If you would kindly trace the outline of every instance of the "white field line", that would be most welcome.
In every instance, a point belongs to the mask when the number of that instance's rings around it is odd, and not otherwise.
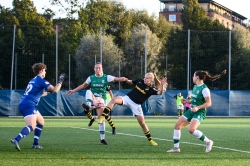
[[[217,146],[213,146],[213,148],[221,149],[226,150],[237,152],[245,153],[249,153],[250,155],[250,151],[239,150],[235,149],[227,148]],[[145,138],[145,136],[136,135],[117,132],[116,134],[135,137]],[[187,144],[199,146],[204,146],[204,147],[206,146],[204,142],[204,144],[200,144],[188,142],[180,142],[183,144]],[[87,128],[75,127],[71,127],[69,128],[74,128],[78,129],[87,130],[95,131],[99,132],[99,130]],[[173,140],[164,139],[160,138],[157,138],[153,137],[155,141],[156,140],[160,140],[164,141],[173,142]],[[112,132],[106,131],[104,132],[110,133]]]

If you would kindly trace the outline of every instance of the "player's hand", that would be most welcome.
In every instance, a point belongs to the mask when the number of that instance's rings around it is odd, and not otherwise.
[[[126,79],[128,78],[123,77],[121,77],[121,81],[123,82],[129,79]]]
[[[74,93],[74,91],[73,90],[69,90],[67,93],[67,95],[70,95]]]
[[[194,107],[190,110],[193,112],[197,112],[198,111],[198,107]]]
[[[167,78],[166,77],[162,77],[161,84],[164,85],[167,83]]]
[[[57,82],[62,84],[62,82],[63,82],[65,77],[65,73],[61,73],[59,77],[59,82]]]

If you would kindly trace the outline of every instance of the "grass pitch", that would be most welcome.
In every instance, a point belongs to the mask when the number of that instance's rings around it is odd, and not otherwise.
[[[202,131],[206,136],[214,141],[214,147],[210,153],[205,153],[205,143],[197,139],[187,131],[187,126],[182,130],[181,141],[180,145],[181,153],[167,153],[165,152],[173,147],[173,127],[178,118],[145,118],[153,139],[158,143],[158,146],[151,146],[145,136],[136,119],[134,118],[113,118],[117,131],[116,135],[111,135],[111,128],[106,121],[106,141],[110,144],[106,146],[100,143],[100,139],[97,121],[91,127],[87,127],[89,120],[85,118],[45,118],[45,125],[39,142],[45,149],[31,149],[34,132],[30,134],[20,142],[21,151],[19,153],[10,142],[10,139],[15,137],[25,125],[23,118],[0,118],[0,165],[6,166],[11,165],[25,166],[29,165],[33,166],[46,165],[55,166],[53,165],[73,166],[77,165],[92,166],[180,166],[212,166],[222,166],[250,166],[250,133],[249,129],[250,125],[250,118],[209,118],[205,119],[198,129]]]

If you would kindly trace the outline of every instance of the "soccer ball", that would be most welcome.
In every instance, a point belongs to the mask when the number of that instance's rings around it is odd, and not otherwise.
[[[93,105],[97,107],[102,107],[106,104],[104,104],[104,99],[100,97],[95,97],[93,100]]]

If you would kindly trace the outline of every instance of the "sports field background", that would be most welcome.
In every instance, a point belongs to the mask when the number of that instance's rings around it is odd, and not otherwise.
[[[45,149],[30,149],[33,142],[33,132],[20,142],[21,151],[19,153],[10,142],[10,139],[16,136],[25,124],[24,120],[20,117],[14,118],[0,118],[0,165],[77,165],[94,166],[105,165],[123,166],[137,165],[150,166],[173,165],[177,166],[206,165],[246,166],[250,165],[250,138],[249,134],[250,118],[206,118],[198,129],[214,141],[214,147],[210,153],[205,153],[205,144],[188,133],[186,126],[182,131],[181,144],[180,142],[181,153],[166,153],[166,151],[173,147],[172,138],[174,124],[177,120],[177,117],[153,118],[146,118],[146,122],[149,127],[153,138],[158,144],[158,146],[151,146],[148,142],[135,118],[113,118],[117,131],[117,135],[112,135],[110,127],[106,121],[106,141],[110,144],[107,146],[100,144],[97,120],[91,127],[87,127],[89,120],[84,117],[74,118],[51,118],[45,117],[45,125],[39,142]]]

